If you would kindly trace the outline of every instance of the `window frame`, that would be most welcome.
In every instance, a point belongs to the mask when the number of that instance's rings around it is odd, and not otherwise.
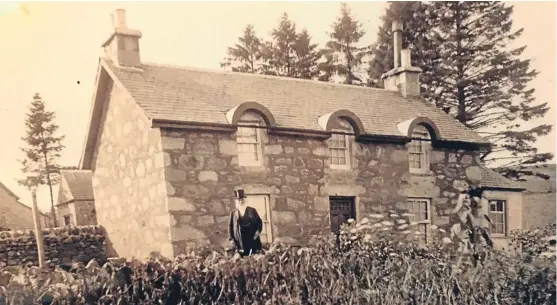
[[[407,204],[408,208],[411,203],[412,203],[412,210],[407,209],[408,213],[415,214],[413,208],[413,202],[425,202],[426,204],[426,212],[425,214],[427,218],[426,220],[417,222],[417,225],[426,225],[425,234],[425,241],[423,242],[427,243],[431,242],[431,228],[432,224],[433,224],[431,219],[432,217],[432,207],[431,200],[430,198],[418,197],[407,197]],[[415,231],[411,234],[415,234],[416,229]]]
[[[64,221],[64,225],[67,226],[71,226],[72,224],[71,218],[71,214],[67,214],[63,216]],[[65,220],[67,219],[68,221]]]
[[[260,197],[264,198],[264,203],[266,210],[266,219],[263,218],[261,212],[257,211],[261,218],[263,225],[264,230],[265,228],[265,234],[260,234],[268,236],[267,241],[262,241],[263,244],[272,244],[274,239],[273,232],[272,219],[271,202],[271,198],[270,194],[260,193],[246,193],[246,204],[249,206],[247,198],[252,197]]]
[[[409,158],[408,159],[408,164],[410,173],[417,174],[426,174],[430,172],[430,160],[431,142],[432,138],[431,134],[429,130],[426,126],[422,125],[418,125],[411,131],[411,138],[420,138],[426,140],[411,140],[407,146]],[[411,162],[410,155],[415,155],[419,154],[419,161],[421,166],[418,168],[411,167]],[[419,141],[420,153],[416,153],[410,151],[411,145],[415,143]],[[415,130],[420,127],[426,130],[424,131],[420,130]]]
[[[501,199],[489,199],[488,202],[488,217],[491,219],[492,223],[489,227],[489,231],[492,237],[507,237],[508,235],[508,227],[507,210],[508,212],[507,205],[507,200]],[[492,217],[493,214],[502,215],[502,217],[503,233],[495,232],[493,232],[496,227],[496,223],[494,221],[494,217]],[[492,203],[495,203],[495,207],[499,201],[503,203],[502,207],[503,207],[502,211],[492,211],[491,209]]]
[[[352,164],[351,159],[352,154],[351,147],[351,140],[350,142],[351,136],[345,133],[348,133],[343,130],[333,130],[331,136],[328,140],[328,144],[329,164],[331,169],[350,169]],[[332,150],[338,150],[336,151],[344,150],[346,163],[344,164],[332,164]],[[343,136],[344,138],[345,148],[336,147],[332,147],[333,137],[335,136]]]
[[[237,125],[249,125],[254,127],[246,127],[238,126],[238,130],[236,134],[236,140],[238,161],[238,165],[244,167],[254,167],[263,165],[262,140],[261,126],[261,120],[246,119],[248,120],[239,120]],[[252,160],[246,161],[247,159],[241,157],[241,153],[239,149],[240,145],[255,145],[258,161]],[[240,130],[240,128],[251,129],[255,130],[255,135],[256,139],[255,143],[239,142],[238,134]]]

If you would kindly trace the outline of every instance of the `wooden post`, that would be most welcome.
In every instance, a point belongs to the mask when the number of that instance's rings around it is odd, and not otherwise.
[[[32,190],[32,197],[33,203],[32,208],[33,216],[36,241],[38,253],[39,267],[44,269],[45,265],[45,257],[44,242],[42,228],[40,221],[40,214],[38,210],[36,194],[36,190],[34,187]]]

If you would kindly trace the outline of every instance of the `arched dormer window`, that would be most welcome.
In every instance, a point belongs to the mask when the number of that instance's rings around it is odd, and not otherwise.
[[[354,142],[354,133],[354,129],[348,121],[339,118],[335,120],[334,124],[331,129],[332,134],[328,141],[330,167],[336,169],[350,169],[352,162],[352,153]]]
[[[238,163],[241,166],[262,166],[262,135],[264,130],[258,127],[265,126],[265,121],[256,112],[248,111],[242,115],[238,121],[238,128],[236,137],[237,141]]]
[[[423,124],[415,125],[411,132],[411,137],[414,139],[408,144],[409,160],[409,167],[411,173],[426,173],[430,171],[429,153],[431,149],[431,136],[429,131]]]

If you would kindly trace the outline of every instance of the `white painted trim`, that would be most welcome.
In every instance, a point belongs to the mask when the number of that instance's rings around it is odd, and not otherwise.
[[[410,119],[397,124],[397,128],[401,135],[406,136],[410,136],[410,132],[411,132],[409,129],[413,121],[417,119],[417,117],[414,117]]]
[[[228,123],[231,124],[232,124],[233,118],[234,116],[236,111],[240,105],[237,106],[231,109],[225,113],[225,117]]]
[[[319,126],[324,130],[326,131],[327,125],[331,116],[334,112],[330,112],[332,113],[329,113],[319,117],[317,121],[318,121]]]

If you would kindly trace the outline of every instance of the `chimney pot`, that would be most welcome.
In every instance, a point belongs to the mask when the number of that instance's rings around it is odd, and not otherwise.
[[[401,66],[401,59],[402,39],[401,34],[402,36],[402,29],[403,27],[400,21],[396,20],[392,23],[393,36],[393,40],[394,60],[394,69],[395,69]]]
[[[394,32],[398,31],[402,31],[403,30],[403,26],[401,22],[397,20],[395,20],[394,22],[393,20],[392,27],[392,31]]]
[[[127,28],[126,23],[126,13],[124,9],[117,9],[112,15],[112,19],[114,28],[119,28],[123,29]]]

